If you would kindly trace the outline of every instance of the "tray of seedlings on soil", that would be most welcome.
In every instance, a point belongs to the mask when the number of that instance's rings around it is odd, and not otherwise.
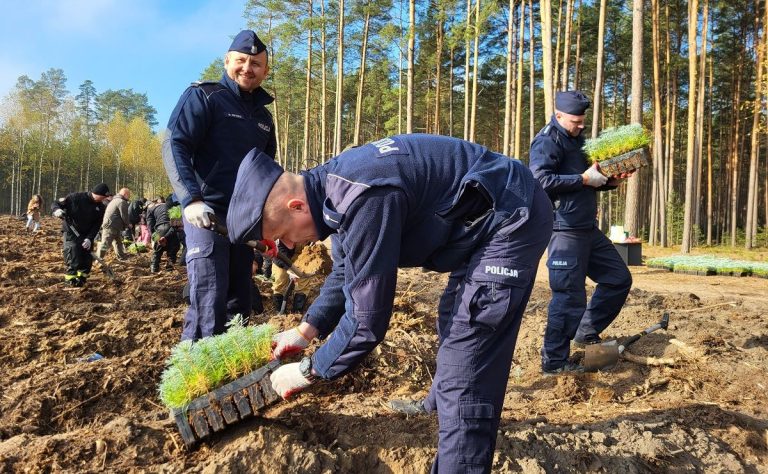
[[[768,262],[761,262],[737,260],[712,256],[693,256],[675,255],[670,256],[654,258],[647,261],[647,266],[651,268],[657,268],[666,269],[678,273],[707,276],[712,275],[739,276],[751,276],[764,278],[768,278]]]
[[[601,172],[608,177],[631,171],[649,165],[648,152],[648,146],[650,142],[650,137],[646,130],[639,124],[633,124],[605,129],[598,138],[585,140],[584,150],[592,163],[598,163]]]
[[[228,331],[220,335],[204,338],[196,342],[182,341],[173,348],[161,378],[159,389],[160,400],[170,409],[185,444],[189,448],[193,447],[197,442],[243,419],[250,417],[279,400],[279,396],[271,386],[270,375],[279,365],[279,361],[270,361],[271,343],[274,327],[270,325],[244,326],[241,318],[237,316],[231,321]]]

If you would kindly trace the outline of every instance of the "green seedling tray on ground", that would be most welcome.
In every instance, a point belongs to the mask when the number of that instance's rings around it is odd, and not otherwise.
[[[270,376],[280,365],[279,360],[275,360],[241,377],[191,401],[184,409],[172,409],[172,414],[186,447],[190,450],[200,441],[244,419],[254,416],[267,407],[279,401],[280,397],[272,387]]]
[[[612,158],[599,162],[600,171],[607,176],[614,176],[626,172],[630,172],[649,165],[648,152],[648,147],[643,147],[628,152]]]

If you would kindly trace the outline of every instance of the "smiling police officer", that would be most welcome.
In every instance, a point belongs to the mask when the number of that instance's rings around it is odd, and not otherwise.
[[[297,175],[284,171],[272,159],[254,150],[241,164],[227,222],[232,242],[278,238],[289,246],[333,236],[333,270],[299,326],[277,335],[274,356],[281,357],[302,351],[316,335],[327,339],[310,358],[282,366],[271,375],[273,387],[284,398],[309,386],[316,379],[334,380],[353,370],[385,337],[392,313],[398,267],[421,267],[451,274],[438,308],[438,349],[436,374],[424,408],[438,413],[439,428],[438,452],[433,465],[433,472],[489,472],[515,344],[522,317],[533,286],[538,265],[552,230],[551,203],[528,169],[518,161],[490,151],[479,145],[448,137],[412,134],[383,139],[345,152],[327,163]]]
[[[583,150],[584,142],[583,134],[585,113],[591,102],[579,91],[557,92],[554,116],[532,141],[530,153],[530,168],[552,200],[555,206],[554,229],[548,248],[549,281],[552,293],[542,351],[542,370],[545,375],[583,371],[583,366],[568,361],[571,339],[578,344],[590,344],[600,342],[600,334],[616,317],[624,304],[632,283],[631,274],[610,241],[597,226],[597,191],[614,189],[626,175],[608,178],[600,172],[597,164],[590,166]],[[597,286],[587,306],[585,277],[597,282]]]
[[[225,73],[219,82],[195,83],[184,92],[170,118],[163,148],[163,162],[176,195],[183,207],[187,252],[187,269],[190,287],[190,306],[185,316],[182,339],[196,339],[225,332],[227,322],[236,314],[251,315],[251,270],[254,250],[245,245],[231,245],[228,239],[208,230],[211,224],[209,214],[214,214],[221,223],[225,221],[238,166],[250,149],[257,148],[273,159],[276,151],[275,129],[272,117],[266,107],[274,100],[260,85],[269,72],[267,48],[252,30],[243,30],[235,37],[224,59]]]

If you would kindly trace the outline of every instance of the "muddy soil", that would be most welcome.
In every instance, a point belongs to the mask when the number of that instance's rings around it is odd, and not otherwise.
[[[84,289],[64,287],[60,237],[55,219],[45,219],[40,234],[25,235],[22,221],[3,215],[0,228],[0,472],[371,472],[376,473],[427,472],[435,452],[437,422],[434,416],[407,418],[389,412],[385,406],[389,398],[425,396],[435,369],[435,310],[446,276],[411,268],[400,273],[394,316],[386,339],[356,372],[332,383],[322,384],[288,402],[279,402],[262,415],[229,428],[189,453],[184,447],[175,425],[157,398],[157,384],[170,348],[179,340],[185,307],[180,293],[187,277],[182,266],[151,276],[148,253],[120,263],[107,256],[119,279],[114,283],[95,267],[92,277]],[[591,374],[541,378],[539,353],[550,295],[543,265],[520,332],[497,441],[493,472],[559,473],[564,472],[642,473],[647,472],[768,472],[768,281],[751,278],[695,277],[632,267],[635,283],[624,310],[603,336],[626,336],[654,324],[665,310],[672,316],[669,331],[652,333],[630,348],[636,360],[665,363],[659,367],[623,360],[611,370]],[[301,319],[298,313],[278,318],[266,299],[267,314],[253,319],[289,327]],[[93,352],[105,356],[100,361],[84,361]]]

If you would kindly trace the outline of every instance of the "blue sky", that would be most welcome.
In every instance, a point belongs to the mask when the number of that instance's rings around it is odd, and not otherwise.
[[[91,80],[99,93],[109,89],[128,89],[147,94],[150,102],[157,110],[158,129],[164,129],[171,112],[182,92],[212,61],[226,52],[233,36],[247,25],[243,15],[245,1],[215,0],[0,0],[0,97],[6,96],[14,87],[18,77],[24,74],[37,81],[41,73],[51,68],[61,68],[65,72],[69,94],[76,95],[80,84],[87,79]]]

